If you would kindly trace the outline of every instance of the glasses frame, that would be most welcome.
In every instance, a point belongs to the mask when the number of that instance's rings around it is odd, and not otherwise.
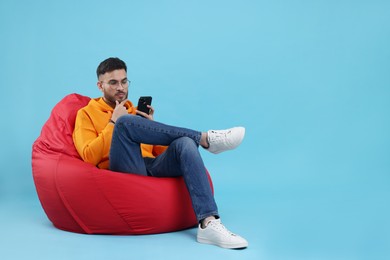
[[[120,81],[115,80],[115,83],[113,84],[109,82],[99,81],[102,83],[104,83],[108,85],[111,89],[116,90],[121,86],[125,89],[127,89],[130,85],[131,81],[127,79],[126,78],[126,83],[123,83],[124,80]]]

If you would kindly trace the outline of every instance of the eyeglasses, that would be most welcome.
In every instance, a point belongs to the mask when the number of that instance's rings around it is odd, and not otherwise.
[[[131,82],[131,81],[127,80],[129,79],[125,79],[121,81],[115,80],[111,80],[107,82],[102,81],[100,82],[105,83],[109,85],[111,89],[115,90],[119,88],[121,86],[126,89],[128,88]]]

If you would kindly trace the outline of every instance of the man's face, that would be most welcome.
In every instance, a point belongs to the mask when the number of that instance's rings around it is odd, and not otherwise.
[[[99,76],[99,80],[97,84],[99,89],[103,92],[103,97],[106,102],[111,106],[115,106],[116,101],[121,102],[126,99],[127,99],[128,95],[128,89],[129,83],[127,79],[127,72],[123,69],[118,70],[111,71],[104,74]]]

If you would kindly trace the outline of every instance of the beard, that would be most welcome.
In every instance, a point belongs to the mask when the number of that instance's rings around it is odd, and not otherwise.
[[[114,94],[107,92],[109,91],[104,90],[104,98],[107,103],[112,106],[115,107],[116,103],[117,100],[119,103],[127,99],[128,97],[128,92],[126,91],[115,91],[115,93]]]

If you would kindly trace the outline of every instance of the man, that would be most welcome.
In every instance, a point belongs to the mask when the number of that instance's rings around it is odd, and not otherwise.
[[[220,220],[217,208],[207,176],[206,170],[197,147],[201,146],[212,153],[217,153],[236,148],[242,141],[246,130],[242,127],[237,127],[226,130],[210,130],[206,132],[201,132],[189,129],[171,126],[153,121],[154,108],[149,106],[149,114],[139,111],[127,100],[129,81],[127,77],[127,66],[123,61],[117,58],[108,58],[97,67],[98,87],[103,94],[102,98],[92,99],[87,106],[78,111],[73,137],[76,148],[83,160],[104,169],[109,169],[113,171],[157,177],[174,177],[183,176],[185,182],[190,195],[195,214],[199,222],[197,237],[198,242],[220,246],[226,248],[244,248],[248,246],[248,242],[243,238],[228,231],[223,225]]]

